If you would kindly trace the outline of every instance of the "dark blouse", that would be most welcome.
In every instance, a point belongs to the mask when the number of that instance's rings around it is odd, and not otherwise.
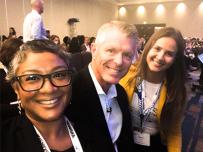
[[[43,152],[43,148],[40,141],[38,136],[32,124],[28,118],[22,113],[22,114],[15,117],[13,117],[2,122],[0,122],[0,152]],[[72,147],[67,150],[60,152],[75,152],[74,148]],[[60,151],[51,150],[51,152],[58,152]]]
[[[51,152],[75,152],[74,147],[72,147],[64,151],[61,151],[51,150]]]
[[[13,102],[17,100],[17,96],[14,91],[10,84],[11,83],[9,83],[5,80],[6,74],[4,70],[2,69],[0,69],[0,104],[10,104],[8,103]]]

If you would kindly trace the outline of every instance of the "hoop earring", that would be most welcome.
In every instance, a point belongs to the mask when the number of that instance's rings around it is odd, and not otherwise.
[[[92,59],[95,60],[95,56],[93,56]]]

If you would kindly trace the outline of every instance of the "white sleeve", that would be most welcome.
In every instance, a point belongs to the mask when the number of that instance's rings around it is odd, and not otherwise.
[[[32,24],[31,29],[31,34],[34,40],[35,39],[41,39],[41,27],[43,23],[42,24],[42,20],[41,17],[37,17],[39,18],[35,18]]]

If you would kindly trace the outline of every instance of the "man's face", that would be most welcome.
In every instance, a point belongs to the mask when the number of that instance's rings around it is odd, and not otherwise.
[[[38,4],[39,12],[41,15],[43,13],[44,9],[44,1],[43,0],[39,0]]]
[[[109,31],[107,32],[109,33],[105,33],[105,37],[102,41],[95,44],[94,45],[92,55],[93,58],[92,63],[92,68],[97,79],[101,86],[104,90],[108,90],[109,86],[113,84],[117,84],[120,80],[127,72],[130,66],[135,55],[137,55],[136,50],[136,43],[134,39],[127,38],[126,35],[117,29],[113,29]]]

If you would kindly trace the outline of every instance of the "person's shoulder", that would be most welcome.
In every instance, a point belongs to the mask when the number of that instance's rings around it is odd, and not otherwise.
[[[4,80],[6,76],[6,71],[5,73],[4,69],[0,69],[0,80],[4,81],[2,80]]]
[[[35,12],[33,11],[29,12],[25,17],[24,22],[28,23],[32,21],[33,20],[37,20],[41,19],[41,16]]]
[[[15,137],[13,136],[15,136],[18,129],[17,128],[16,126],[17,122],[16,124],[17,117],[15,117],[5,120],[1,120],[0,125],[0,135],[1,133],[0,140],[1,141],[0,148],[0,152],[1,150],[4,151],[8,151],[5,149],[10,149],[7,147],[12,145],[13,147],[13,144],[12,144],[15,139]],[[12,150],[12,147],[11,148]]]
[[[81,81],[81,79],[84,79],[87,75],[88,77],[88,72],[89,72],[87,67],[84,68],[76,72],[73,77],[73,82],[76,81]]]
[[[81,71],[77,72],[78,73],[74,76],[73,77],[72,86],[73,94],[80,94],[78,93],[85,94],[83,93],[91,90],[93,85],[93,80],[92,82],[91,77],[89,73],[88,74],[88,69],[86,68],[82,69]]]
[[[16,129],[18,125],[20,120],[18,115],[11,117],[7,119],[1,121],[1,128],[4,133],[6,133],[6,131],[11,132],[12,132],[12,130],[15,132],[14,130]]]
[[[35,19],[41,19],[41,15],[35,10],[33,10],[27,14],[27,18],[28,17]]]
[[[124,88],[118,83],[117,85],[116,83],[116,89],[119,91],[124,91],[125,92]]]
[[[31,122],[26,116],[23,111],[21,114],[18,114],[16,115],[3,120],[1,123],[1,127],[2,131],[6,131],[6,129],[8,133],[9,131],[12,135],[13,132],[15,134],[17,131],[22,130],[26,128],[28,129],[29,127],[29,130],[32,126],[32,123]]]
[[[127,95],[125,90],[120,84],[116,84],[116,87],[118,96],[122,97],[123,99],[125,97],[126,99]]]
[[[124,90],[123,86],[118,83],[117,85],[116,83],[116,89],[118,93],[125,93],[125,88]]]
[[[33,15],[33,11],[31,11],[27,13],[25,17],[26,18],[27,18]]]

